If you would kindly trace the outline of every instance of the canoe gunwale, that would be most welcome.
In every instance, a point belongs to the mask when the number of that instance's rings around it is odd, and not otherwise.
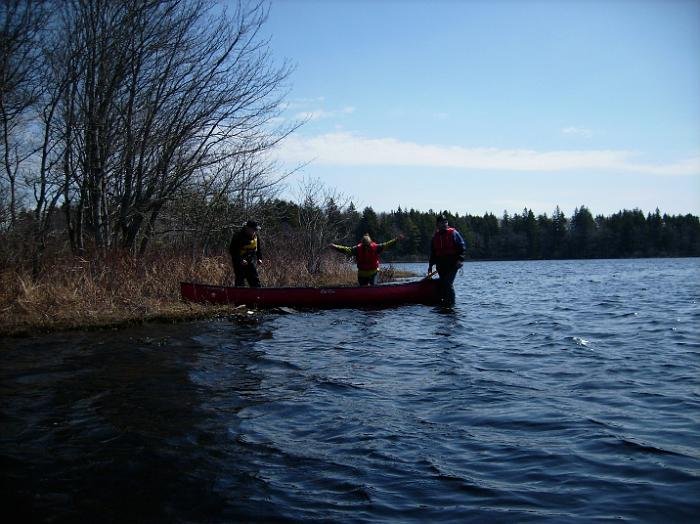
[[[244,305],[252,307],[274,307],[285,306],[303,308],[351,308],[396,306],[410,304],[421,304],[432,305],[438,301],[438,280],[423,280],[409,282],[389,283],[376,286],[350,286],[344,287],[334,286],[312,287],[258,288],[220,286],[187,282],[181,282],[181,295],[184,300],[201,303]]]

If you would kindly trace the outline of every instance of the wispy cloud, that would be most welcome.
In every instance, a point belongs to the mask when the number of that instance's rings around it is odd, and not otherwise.
[[[302,120],[317,120],[337,117],[352,114],[355,110],[355,108],[351,106],[347,106],[339,109],[333,110],[316,109],[309,111],[303,111],[296,114],[295,117]]]
[[[286,121],[286,118],[281,116],[275,116],[277,117],[273,117],[268,120],[268,124],[273,125],[278,125]]]
[[[586,138],[591,138],[594,134],[592,130],[587,128],[572,126],[561,129],[561,132],[566,135],[575,136]]]
[[[291,109],[298,109],[302,107],[307,107],[310,105],[318,105],[324,103],[326,97],[322,96],[316,97],[296,98],[289,101],[285,103],[286,108]]]
[[[354,166],[372,165],[425,167],[534,172],[550,172],[572,170],[614,171],[661,175],[700,175],[700,155],[670,163],[647,163],[638,161],[640,154],[622,150],[586,150],[540,151],[525,149],[469,148],[457,146],[421,144],[402,141],[392,138],[369,138],[346,132],[334,132],[310,137],[296,135],[288,138],[280,147],[278,154],[281,160],[292,163],[311,161],[323,165]]]

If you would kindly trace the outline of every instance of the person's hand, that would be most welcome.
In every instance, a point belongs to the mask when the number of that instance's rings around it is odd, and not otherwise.
[[[432,266],[429,266],[428,269],[427,274],[430,274],[432,271]]]
[[[248,265],[248,261],[244,259],[241,262],[241,266],[246,266]]]
[[[397,237],[397,240],[403,240],[405,239],[405,235],[401,234],[400,233]]]

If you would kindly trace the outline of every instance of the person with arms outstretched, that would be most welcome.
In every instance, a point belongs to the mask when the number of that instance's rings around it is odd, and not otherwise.
[[[403,238],[402,234],[398,237],[382,243],[375,243],[371,238],[369,234],[365,233],[359,243],[354,246],[344,246],[330,243],[330,247],[347,255],[355,257],[358,270],[358,284],[361,286],[372,286],[376,285],[378,272],[380,265],[380,260],[379,255],[385,249],[393,245],[399,240]]]

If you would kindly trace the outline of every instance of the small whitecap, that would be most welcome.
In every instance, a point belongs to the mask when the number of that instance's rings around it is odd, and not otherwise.
[[[585,347],[589,347],[590,342],[587,340],[583,338],[574,336],[572,339],[577,345]]]

